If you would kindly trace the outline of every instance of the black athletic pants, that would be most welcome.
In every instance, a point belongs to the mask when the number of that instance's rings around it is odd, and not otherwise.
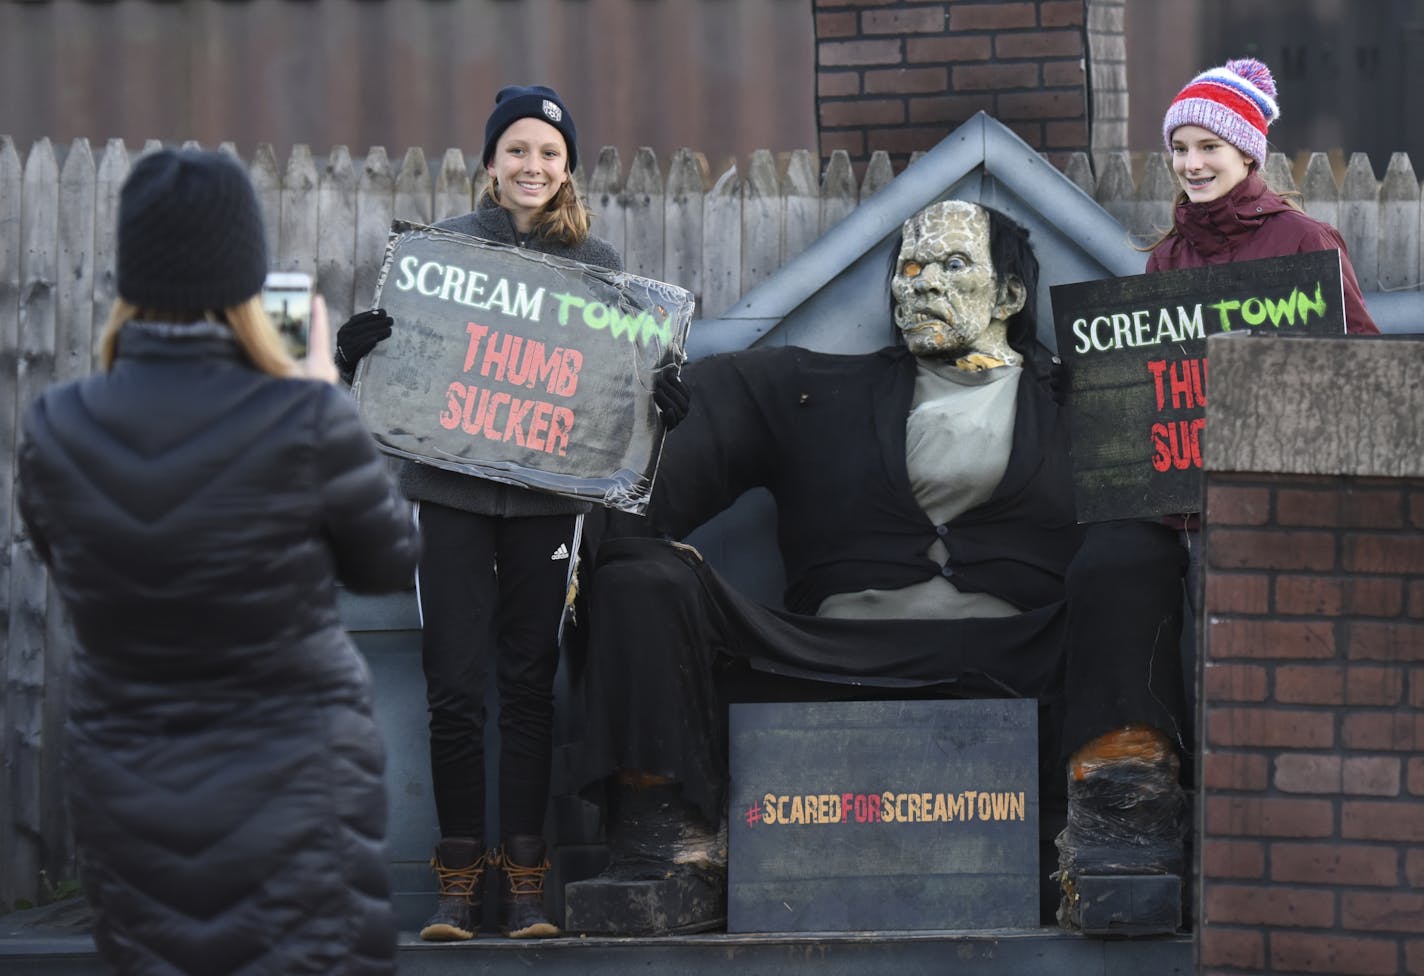
[[[485,789],[484,737],[486,690],[490,671],[495,672],[499,706],[499,814],[501,835],[541,833],[547,806],[552,748],[553,684],[558,662],[558,633],[576,541],[576,516],[504,517],[478,515],[424,502],[418,507],[423,550],[419,566],[418,590],[422,617],[422,653],[427,689],[433,786],[441,835],[484,839]]]

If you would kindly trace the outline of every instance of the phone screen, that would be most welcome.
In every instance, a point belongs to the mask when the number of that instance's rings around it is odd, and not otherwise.
[[[282,337],[290,354],[297,360],[305,358],[308,351],[312,287],[310,275],[297,272],[274,272],[268,275],[263,290],[263,304],[274,326]]]

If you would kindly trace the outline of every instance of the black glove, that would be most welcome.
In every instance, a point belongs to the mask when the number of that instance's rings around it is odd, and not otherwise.
[[[690,406],[690,391],[680,376],[680,367],[673,362],[656,369],[653,390],[654,403],[659,410],[666,430],[672,430],[686,417]]]
[[[373,349],[377,343],[389,337],[392,333],[393,319],[381,308],[374,308],[354,314],[337,332],[335,362],[343,376],[349,379],[354,372],[359,361]]]

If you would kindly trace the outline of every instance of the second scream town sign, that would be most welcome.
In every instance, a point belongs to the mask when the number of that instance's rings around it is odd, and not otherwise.
[[[1206,338],[1214,334],[1341,335],[1345,329],[1339,252],[1330,251],[1056,286],[1051,289],[1058,352],[1068,366],[1070,380],[1069,407],[1078,517],[1081,522],[1199,512],[1208,371]]]

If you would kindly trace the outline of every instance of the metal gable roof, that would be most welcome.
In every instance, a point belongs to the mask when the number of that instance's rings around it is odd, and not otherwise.
[[[1027,227],[1041,266],[1038,304],[1040,341],[1055,349],[1049,290],[1055,284],[1143,273],[1147,254],[1134,249],[1121,224],[1001,122],[982,112],[969,119],[717,319],[699,321],[689,339],[692,358],[762,344],[790,344],[849,354],[879,349],[890,342],[888,281],[891,245],[906,218],[937,200],[951,198],[974,201],[1001,210]]]
[[[888,276],[891,244],[905,219],[932,202],[947,198],[970,200],[999,209],[1027,227],[1040,264],[1038,324],[1040,342],[1056,350],[1049,288],[1059,284],[1144,273],[1147,254],[1134,248],[1128,234],[1117,220],[1001,122],[982,112],[973,116],[721,316],[696,323],[687,348],[691,358],[763,344],[797,345],[824,351],[851,353],[872,351],[890,343]],[[1424,292],[1366,293],[1366,303],[1383,333],[1417,332],[1424,328]]]

